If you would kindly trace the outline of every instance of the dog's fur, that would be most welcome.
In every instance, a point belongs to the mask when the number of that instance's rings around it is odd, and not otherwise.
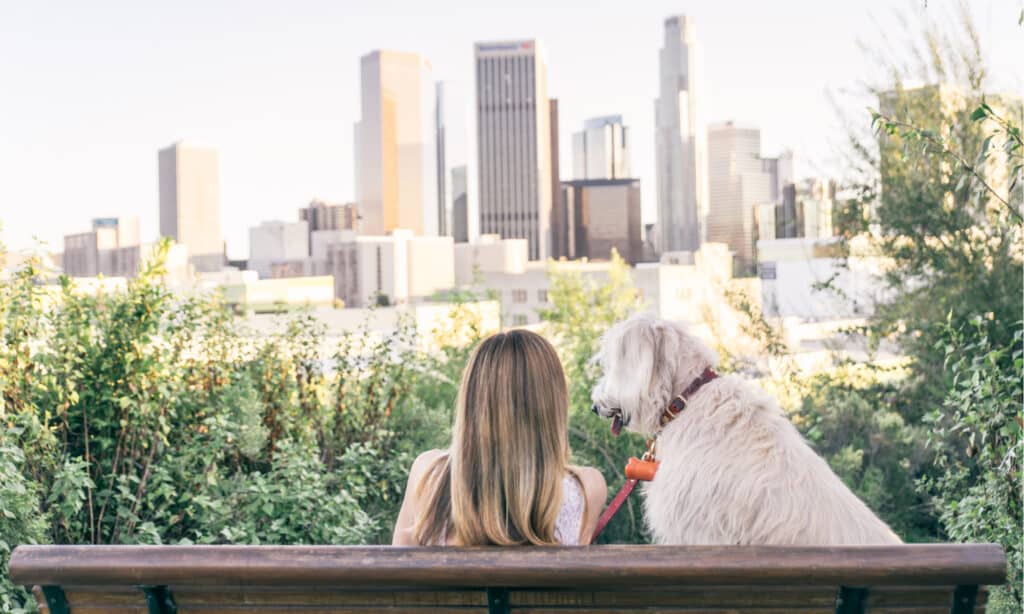
[[[740,376],[724,375],[698,389],[683,412],[662,429],[657,441],[657,457],[661,464],[653,481],[644,486],[646,520],[656,544],[691,544],[866,545],[901,543],[898,537],[855,496],[807,444],[773,398]],[[659,419],[670,400],[688,387],[706,368],[715,366],[719,358],[711,348],[676,324],[641,314],[614,326],[604,336],[596,359],[604,372],[593,392],[594,411],[608,419],[620,412],[624,427],[649,437],[659,432]]]

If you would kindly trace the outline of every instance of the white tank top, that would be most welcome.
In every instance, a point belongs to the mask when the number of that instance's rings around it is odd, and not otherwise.
[[[561,505],[555,524],[554,533],[555,539],[562,545],[580,545],[580,537],[585,509],[585,496],[580,482],[571,474],[567,474],[563,480],[563,493]],[[443,546],[447,541],[447,530],[445,530],[438,543]]]

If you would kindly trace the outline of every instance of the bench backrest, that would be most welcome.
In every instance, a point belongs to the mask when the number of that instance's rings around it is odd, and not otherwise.
[[[50,614],[132,613],[173,614],[258,611],[262,613],[367,612],[395,611],[469,613],[664,612],[940,612],[967,613],[985,602],[984,586],[1004,582],[1006,561],[999,545],[952,545],[939,544],[874,547],[738,547],[611,546],[539,548],[425,548],[297,546],[19,546],[12,555],[9,574],[15,583],[32,587]]]

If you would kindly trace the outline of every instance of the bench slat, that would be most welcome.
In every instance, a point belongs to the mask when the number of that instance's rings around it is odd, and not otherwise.
[[[996,544],[966,545],[929,544],[918,545],[830,548],[784,547],[688,547],[624,546],[525,548],[425,548],[297,546],[21,546],[11,555],[10,578],[18,584],[150,584],[257,585],[410,586],[450,586],[454,581],[467,587],[508,586],[539,586],[605,587],[675,584],[777,585],[798,583],[809,586],[853,585],[857,586],[914,585],[1001,584],[1005,577],[1005,556]]]

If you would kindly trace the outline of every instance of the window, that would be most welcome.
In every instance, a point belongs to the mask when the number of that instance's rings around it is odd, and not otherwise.
[[[538,301],[541,303],[548,303],[548,293],[547,289],[540,289],[537,291]]]
[[[518,326],[525,326],[528,322],[528,317],[524,314],[514,314],[512,320],[513,318],[513,325]]]
[[[527,303],[527,291],[523,289],[516,289],[511,291],[512,303]]]

